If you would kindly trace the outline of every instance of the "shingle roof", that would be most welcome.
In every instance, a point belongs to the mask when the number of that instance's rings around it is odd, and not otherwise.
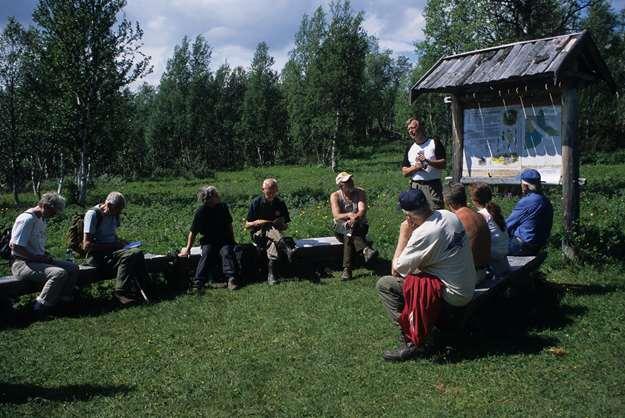
[[[599,52],[588,31],[584,31],[566,35],[514,43],[443,57],[412,87],[410,96],[412,101],[420,94],[428,92],[444,92],[477,91],[481,88],[517,81],[543,79],[556,81],[567,77],[566,71],[571,70],[576,58],[581,61],[575,73],[583,73],[594,78],[604,79],[613,89],[617,89],[607,67],[601,58]]]

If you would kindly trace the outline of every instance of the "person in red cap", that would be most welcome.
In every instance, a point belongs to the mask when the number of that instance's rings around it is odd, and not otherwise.
[[[523,197],[519,201],[506,221],[506,227],[510,238],[508,255],[521,256],[536,255],[547,242],[551,231],[553,220],[553,207],[548,198],[542,193],[540,173],[534,169],[525,169],[520,176]]]
[[[397,349],[384,351],[383,356],[386,361],[402,361],[410,359],[421,353],[432,328],[437,322],[442,309],[447,304],[454,306],[464,306],[471,301],[477,279],[473,258],[466,232],[457,216],[446,210],[432,210],[423,192],[417,188],[400,193],[399,204],[405,215],[405,220],[401,223],[398,241],[392,263],[391,275],[380,278],[376,285],[379,297],[391,320],[401,328],[401,344]]]
[[[353,255],[362,252],[365,262],[371,261],[377,254],[366,237],[369,227],[366,215],[367,209],[367,200],[365,190],[355,187],[352,174],[345,172],[341,172],[336,177],[335,181],[339,189],[331,194],[330,201],[336,236],[344,244],[342,281],[352,279]]]

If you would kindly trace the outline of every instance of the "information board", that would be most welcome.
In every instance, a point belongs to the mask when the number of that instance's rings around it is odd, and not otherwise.
[[[468,109],[464,109],[464,154],[463,177],[503,177],[516,176],[525,168],[534,168],[540,172],[543,181],[550,183],[560,183],[562,166],[561,143],[561,107],[556,105],[524,108],[520,106],[512,106]]]

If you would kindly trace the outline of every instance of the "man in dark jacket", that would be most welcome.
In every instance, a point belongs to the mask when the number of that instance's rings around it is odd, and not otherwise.
[[[262,186],[262,195],[254,199],[250,205],[245,226],[250,231],[253,242],[261,249],[265,251],[268,259],[268,273],[267,280],[269,285],[273,285],[277,283],[276,266],[281,254],[285,254],[290,262],[291,256],[295,249],[295,244],[293,240],[283,235],[284,231],[287,229],[290,218],[286,204],[277,196],[278,192],[278,185],[276,180],[272,178],[268,178],[263,181]]]
[[[533,169],[525,169],[521,175],[521,185],[523,196],[519,201],[506,221],[506,226],[510,236],[509,247],[509,255],[524,256],[537,254],[547,242],[551,231],[553,220],[553,208],[550,201],[541,191],[541,177],[539,172]]]

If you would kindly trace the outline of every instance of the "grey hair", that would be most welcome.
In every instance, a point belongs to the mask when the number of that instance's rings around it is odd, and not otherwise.
[[[41,198],[38,203],[39,207],[47,206],[52,208],[58,213],[63,212],[65,208],[65,199],[56,192],[48,192],[43,194]]]
[[[269,187],[277,186],[278,184],[277,180],[274,178],[268,178],[264,180],[262,184],[263,186],[267,185]]]
[[[533,184],[522,180],[522,183],[527,187],[529,191],[534,192],[540,191],[541,189],[540,185],[538,184]]]
[[[108,194],[105,200],[105,203],[107,203],[113,206],[118,207],[125,208],[126,204],[126,202],[125,198],[120,192],[114,191]]]
[[[218,191],[216,187],[210,185],[208,186],[202,186],[198,191],[197,195],[198,201],[204,204],[206,204],[209,199],[210,199],[217,194],[218,194]]]

